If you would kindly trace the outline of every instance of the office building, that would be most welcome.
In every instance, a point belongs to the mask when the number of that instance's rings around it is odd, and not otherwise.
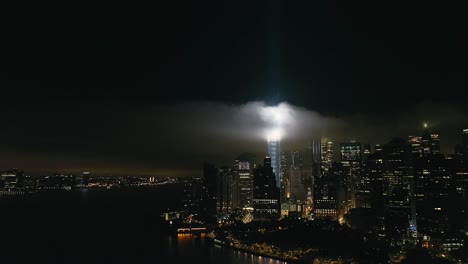
[[[321,167],[320,171],[322,175],[320,176],[326,175],[328,174],[333,162],[334,156],[334,146],[333,142],[326,138],[321,139]]]
[[[411,147],[406,140],[400,138],[396,138],[383,146],[382,154],[383,160],[382,173],[382,177],[384,184],[383,193],[385,204],[385,212],[386,228],[388,236],[392,239],[400,239],[402,236],[413,240],[417,238],[416,207],[416,203],[414,195],[414,172]]]
[[[361,189],[360,183],[361,179],[362,161],[362,148],[360,143],[353,141],[346,143],[340,143],[340,150],[341,164],[343,183],[343,201],[341,201],[341,209],[343,213],[347,213],[351,209],[356,207],[356,191]]]
[[[254,172],[254,186],[252,207],[254,208],[254,220],[278,219],[280,215],[280,190],[277,186],[276,182],[276,178],[273,172],[272,163],[271,157],[267,154],[264,159],[264,163],[263,166],[257,166]]]
[[[232,187],[232,175],[231,168],[227,167],[221,167],[218,174],[217,193],[217,214],[225,214],[231,212],[233,208],[232,201],[232,196],[233,192]]]
[[[271,158],[271,165],[273,169],[273,173],[275,174],[277,187],[280,188],[281,179],[280,178],[280,162],[281,164],[280,157],[281,159],[280,152],[280,143],[279,139],[268,139],[267,144],[267,152],[270,156]]]
[[[237,206],[240,208],[243,208],[251,205],[253,197],[253,167],[250,161],[244,160],[236,160],[233,171],[235,174],[237,184],[238,202]]]

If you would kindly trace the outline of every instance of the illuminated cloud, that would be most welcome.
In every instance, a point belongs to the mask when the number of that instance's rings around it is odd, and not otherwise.
[[[276,128],[267,129],[266,133],[266,137],[267,141],[277,141],[281,140],[283,133],[283,131],[281,127],[274,127]]]
[[[36,111],[18,110],[13,117],[8,111],[3,111],[0,115],[5,124],[15,124],[0,130],[0,147],[1,168],[20,167],[26,170],[39,168],[64,171],[68,168],[121,172],[137,171],[148,173],[152,171],[156,174],[176,170],[179,175],[193,176],[190,171],[200,173],[204,160],[220,165],[232,165],[233,159],[243,152],[250,152],[262,157],[266,152],[267,139],[281,138],[281,149],[285,151],[298,150],[304,155],[304,160],[308,160],[310,140],[318,135],[325,136],[334,141],[337,148],[340,142],[355,140],[372,145],[376,143],[384,144],[395,136],[406,137],[411,134],[416,134],[422,127],[422,123],[427,121],[430,127],[440,133],[442,150],[447,154],[453,149],[453,145],[461,140],[461,130],[468,127],[465,112],[449,106],[430,103],[421,105],[412,113],[385,113],[342,115],[338,118],[325,116],[313,111],[284,102],[274,106],[258,101],[241,104],[231,104],[201,101],[158,106],[90,105],[77,109],[64,107],[62,112],[53,107],[38,107]]]
[[[193,135],[197,135],[202,136],[208,134],[213,137],[221,137],[228,142],[241,140],[250,141],[255,140],[263,143],[268,137],[273,138],[291,141],[297,141],[310,140],[313,135],[320,133],[321,129],[329,128],[338,123],[338,120],[325,117],[315,112],[283,102],[275,106],[268,105],[263,102],[256,101],[240,105],[231,105],[219,103],[203,102],[196,102],[181,104],[176,107],[170,107],[177,112],[169,113],[169,116],[178,115],[184,115],[185,125],[193,129]],[[172,111],[170,108],[162,110],[165,112]]]

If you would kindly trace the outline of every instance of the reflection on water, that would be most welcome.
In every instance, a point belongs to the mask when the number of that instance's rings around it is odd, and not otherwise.
[[[232,248],[223,247],[219,245],[214,245],[208,242],[202,237],[196,237],[189,234],[180,234],[176,236],[167,236],[168,257],[171,257],[175,262],[184,260],[184,259],[193,263],[199,261],[206,263],[214,263],[263,264],[286,264],[286,262],[265,257],[253,255],[248,253],[231,249]],[[187,256],[191,259],[186,258]]]
[[[0,199],[0,225],[2,231],[0,263],[17,264],[27,263],[70,264],[100,264],[104,263],[123,264],[156,264],[189,264],[193,263],[214,264],[279,264],[284,262],[212,245],[202,237],[198,238],[190,235],[180,236],[168,236],[166,229],[159,225],[160,215],[170,206],[178,206],[179,199],[174,193],[184,193],[175,186],[162,186],[157,188],[130,190],[81,190],[66,192],[47,192],[11,199]]]

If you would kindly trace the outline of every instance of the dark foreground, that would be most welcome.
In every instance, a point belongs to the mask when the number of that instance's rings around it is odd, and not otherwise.
[[[174,185],[165,185],[146,189],[82,190],[44,193],[28,196],[0,199],[0,263],[164,263],[223,263],[254,264],[267,263],[278,264],[282,262],[212,245],[204,240],[188,236],[171,236],[160,222],[160,214],[169,208],[177,208],[180,204],[182,186]]]

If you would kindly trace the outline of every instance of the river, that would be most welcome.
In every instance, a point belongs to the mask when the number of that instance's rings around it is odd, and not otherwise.
[[[222,264],[279,264],[284,262],[264,257],[260,257],[211,244],[204,239],[191,236],[174,236],[167,234],[159,223],[160,214],[168,209],[178,206],[180,199],[178,194],[182,193],[182,187],[177,185],[165,185],[156,187],[139,189],[93,190],[91,189],[41,193],[25,196],[0,198],[0,263],[119,263],[158,263],[181,264],[191,263]]]

